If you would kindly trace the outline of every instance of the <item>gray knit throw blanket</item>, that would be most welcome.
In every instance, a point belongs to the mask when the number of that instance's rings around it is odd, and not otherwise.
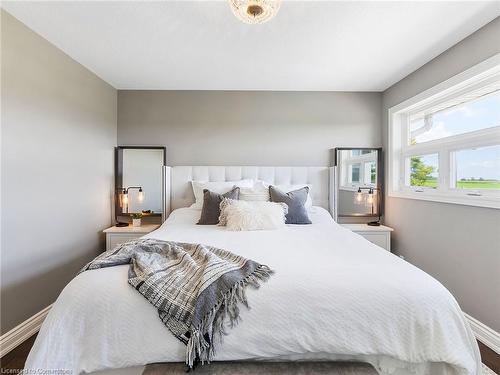
[[[268,267],[234,254],[228,251],[204,245],[164,241],[153,239],[140,239],[119,245],[113,249],[102,254],[86,265],[80,272],[107,267],[129,264],[128,282],[152,304],[158,309],[160,318],[172,333],[186,345],[186,363],[191,369],[196,362],[209,362],[215,353],[215,346],[219,344],[224,334],[226,324],[232,327],[239,321],[239,305],[243,304],[248,308],[245,289],[248,285],[258,288],[260,282],[267,280],[273,272]]]

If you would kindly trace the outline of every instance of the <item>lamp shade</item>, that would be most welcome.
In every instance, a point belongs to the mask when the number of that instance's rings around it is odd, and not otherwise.
[[[363,192],[360,190],[359,190],[355,193],[354,198],[354,200],[355,204],[362,204],[364,199]]]
[[[374,200],[374,195],[373,193],[369,193],[367,199],[367,204],[371,206],[373,204]]]
[[[128,203],[128,194],[129,193],[125,192],[121,194],[122,202],[123,205],[127,205]]]

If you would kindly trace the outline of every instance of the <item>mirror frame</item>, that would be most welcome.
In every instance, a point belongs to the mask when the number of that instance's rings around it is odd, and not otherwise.
[[[123,150],[130,149],[148,149],[163,150],[163,163],[162,167],[166,166],[166,146],[116,146],[115,149],[115,164],[114,168],[115,172],[115,192],[114,197],[115,205],[115,220],[118,220],[118,217],[130,217],[132,213],[123,213],[119,203],[118,192],[118,188],[122,187],[123,179]],[[146,215],[149,217],[163,217],[163,213],[155,213]],[[163,193],[162,194],[162,201],[164,200]],[[164,202],[162,202],[162,207],[164,206]]]
[[[335,190],[335,200],[334,215],[335,219],[343,217],[378,217],[383,215],[384,201],[384,164],[383,147],[336,147],[334,150],[334,161],[333,165],[335,169]],[[338,177],[338,170],[339,166],[337,165],[338,157],[338,152],[346,150],[366,150],[377,151],[377,188],[379,188],[379,212],[376,214],[353,214],[339,215],[338,210],[339,186],[337,175]]]

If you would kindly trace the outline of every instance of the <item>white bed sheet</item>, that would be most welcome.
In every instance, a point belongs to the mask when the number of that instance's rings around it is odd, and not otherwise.
[[[252,310],[241,309],[242,322],[226,336],[215,360],[351,360],[369,362],[382,374],[456,375],[467,374],[480,375],[480,357],[475,339],[456,301],[442,285],[424,272],[335,223],[325,209],[314,207],[309,211],[313,225],[296,226],[290,225],[280,231],[230,232],[223,227],[194,225],[199,217],[200,210],[184,208],[175,210],[162,226],[147,237],[178,241],[203,243],[224,248],[272,267],[277,273],[258,290],[249,289],[247,295]],[[156,309],[126,283],[128,265],[85,272],[73,279],[62,292],[45,321],[27,360],[26,367],[32,369],[70,369],[77,373],[136,366],[157,362],[176,362],[185,360],[185,346],[174,338],[158,318]]]

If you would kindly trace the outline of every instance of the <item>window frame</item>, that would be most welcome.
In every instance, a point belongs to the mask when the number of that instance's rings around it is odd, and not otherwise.
[[[339,156],[341,159],[345,166],[345,171],[342,171],[343,174],[340,179],[339,189],[349,191],[357,191],[359,187],[377,187],[378,177],[379,179],[378,173],[376,173],[376,183],[365,183],[365,165],[368,163],[374,163],[378,164],[378,154],[374,151],[378,151],[378,149],[359,148],[356,150],[368,150],[373,151],[367,154],[355,155],[350,155],[346,158],[340,155]],[[350,181],[352,173],[352,165],[360,164],[359,171],[359,182],[354,182]],[[338,149],[341,151],[347,151],[351,149]]]
[[[486,147],[500,144],[500,127],[493,127],[410,145],[408,141],[409,117],[416,113],[436,108],[445,103],[452,103],[456,99],[457,105],[465,94],[500,86],[500,53],[477,65],[393,107],[388,110],[389,133],[388,172],[388,196],[393,197],[415,199],[500,209],[500,190],[495,190],[456,189],[451,187],[451,179],[453,171],[453,152],[474,148]],[[438,154],[438,188],[406,186],[406,180],[407,158],[430,154]]]

